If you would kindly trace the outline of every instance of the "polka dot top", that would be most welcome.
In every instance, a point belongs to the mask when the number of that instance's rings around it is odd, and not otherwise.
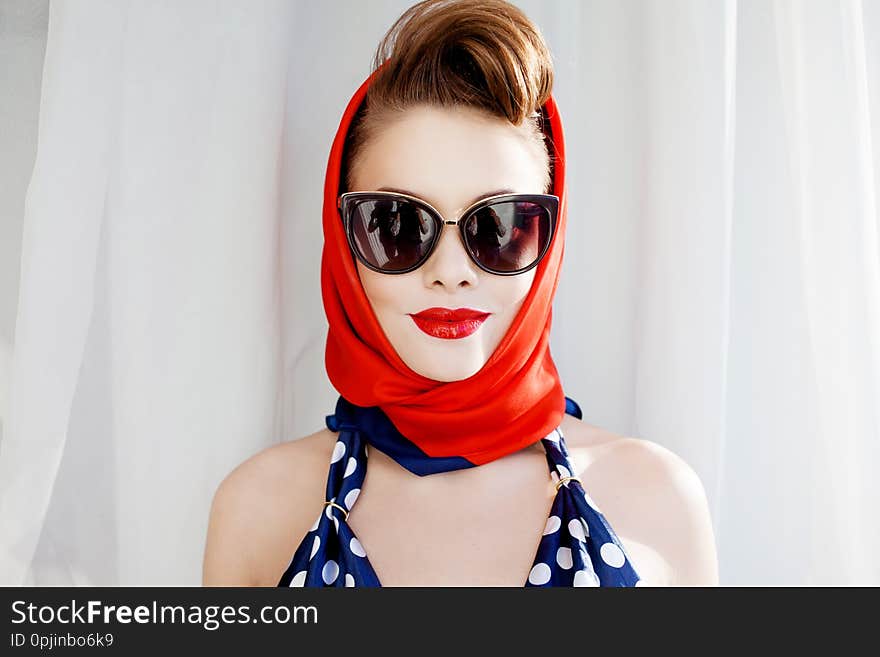
[[[362,545],[346,521],[358,498],[365,477],[369,445],[376,446],[413,472],[427,474],[472,466],[453,457],[438,459],[413,450],[414,445],[398,434],[379,408],[365,409],[353,406],[340,397],[336,415],[327,416],[327,427],[339,433],[331,457],[324,506],[295,552],[278,585],[296,587],[377,587],[381,584]],[[551,476],[557,490],[532,566],[524,586],[635,586],[641,583],[619,540],[598,507],[575,477],[561,428],[557,427],[542,439]],[[566,396],[566,413],[581,418],[580,407]]]

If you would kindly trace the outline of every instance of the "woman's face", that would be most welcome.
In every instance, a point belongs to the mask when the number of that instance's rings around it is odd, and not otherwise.
[[[429,259],[414,272],[392,275],[374,272],[356,260],[360,280],[383,331],[403,361],[416,373],[437,381],[449,382],[467,378],[480,371],[504,336],[530,290],[537,268],[515,276],[500,276],[483,271],[470,259],[461,241],[458,226],[444,225],[438,242]],[[546,164],[516,127],[499,119],[488,118],[468,108],[455,109],[421,106],[407,110],[366,144],[354,173],[352,191],[377,191],[384,189],[411,194],[431,204],[447,220],[459,220],[461,212],[476,200],[501,192],[542,194]],[[476,331],[460,338],[440,325],[414,320],[413,315],[430,308],[470,309],[489,314]]]

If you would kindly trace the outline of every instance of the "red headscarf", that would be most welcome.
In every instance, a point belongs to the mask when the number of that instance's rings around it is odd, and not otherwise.
[[[359,406],[379,406],[401,433],[430,456],[460,456],[479,466],[537,442],[559,425],[565,409],[565,396],[549,347],[553,299],[557,286],[564,249],[566,202],[564,186],[564,147],[561,119],[552,95],[542,108],[549,128],[549,146],[554,162],[552,193],[560,198],[557,229],[547,253],[538,266],[531,289],[503,339],[481,370],[465,380],[441,383],[413,372],[401,359],[385,335],[363,290],[337,205],[341,182],[343,149],[349,128],[379,67],[361,85],[347,105],[331,148],[325,181],[323,211],[324,244],[321,267],[322,298],[329,325],[325,356],[328,378],[342,397]]]

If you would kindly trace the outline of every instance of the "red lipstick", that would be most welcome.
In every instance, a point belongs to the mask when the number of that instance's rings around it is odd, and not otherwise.
[[[474,333],[491,313],[488,313],[467,308],[452,309],[437,307],[433,307],[410,315],[420,329],[431,336],[443,339],[458,339],[466,337]]]

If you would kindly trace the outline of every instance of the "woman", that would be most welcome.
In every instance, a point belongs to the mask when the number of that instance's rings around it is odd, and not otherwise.
[[[552,96],[552,58],[537,28],[515,7],[503,1],[428,0],[402,14],[379,45],[373,72],[349,102],[332,147],[325,186],[322,292],[329,325],[326,353],[327,374],[341,396],[325,428],[309,436],[268,448],[237,467],[217,489],[211,514],[202,581],[207,585],[324,586],[454,585],[547,586],[713,585],[718,582],[714,540],[703,487],[694,472],[676,455],[649,441],[619,436],[581,421],[578,404],[565,396],[549,350],[551,307],[562,260],[565,228],[564,149],[561,120]]]

